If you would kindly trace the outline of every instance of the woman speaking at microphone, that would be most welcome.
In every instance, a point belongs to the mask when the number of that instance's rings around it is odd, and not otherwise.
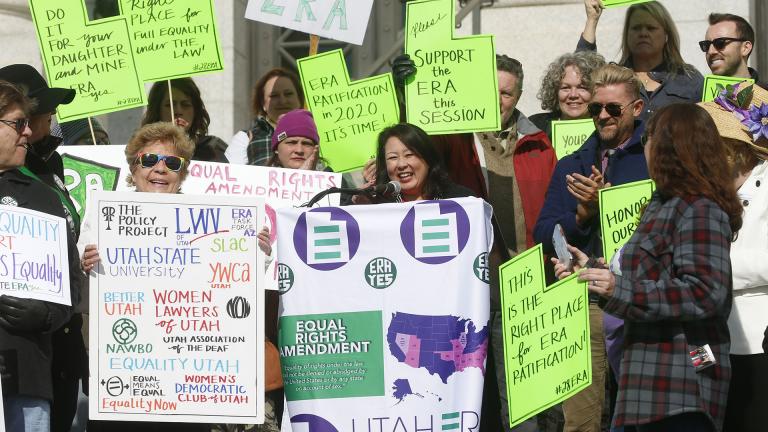
[[[446,199],[473,196],[473,192],[469,189],[451,182],[442,160],[434,145],[425,132],[417,126],[407,123],[402,123],[385,128],[379,135],[375,167],[375,177],[363,186],[384,185],[391,181],[399,182],[401,186],[401,192],[395,199],[399,202],[404,202],[420,200]]]

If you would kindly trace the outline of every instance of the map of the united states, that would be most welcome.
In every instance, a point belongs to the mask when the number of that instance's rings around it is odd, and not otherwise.
[[[437,374],[444,384],[454,372],[461,372],[470,367],[480,368],[483,373],[488,344],[488,328],[487,324],[480,331],[476,331],[476,325],[470,320],[452,316],[427,316],[396,312],[393,316],[387,332],[387,339],[391,354],[400,361],[414,368],[426,368],[430,374]]]

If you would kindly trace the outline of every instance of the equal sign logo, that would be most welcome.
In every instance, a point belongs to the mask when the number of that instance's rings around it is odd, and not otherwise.
[[[346,223],[338,221],[331,220],[331,214],[323,212],[311,212],[307,214],[307,258],[308,264],[319,264],[345,262],[349,261],[349,249],[347,236]]]
[[[459,429],[460,427],[459,419],[461,414],[458,412],[452,412],[450,413],[446,413],[442,414],[442,425],[441,430],[445,431]]]
[[[426,204],[414,206],[415,214],[414,232],[415,244],[415,258],[423,258],[453,256],[458,255],[459,251],[456,218],[456,213],[441,214],[439,204]]]

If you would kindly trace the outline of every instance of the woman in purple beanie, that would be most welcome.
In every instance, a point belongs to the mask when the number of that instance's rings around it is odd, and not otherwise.
[[[271,139],[273,154],[267,162],[267,166],[295,169],[316,170],[318,161],[319,139],[318,131],[311,112],[301,109],[288,112],[279,118]]]
[[[291,169],[314,170],[318,169],[319,151],[319,135],[311,112],[301,109],[297,109],[280,116],[271,139],[272,156],[266,161],[266,166]],[[281,388],[266,393],[265,402],[265,423],[261,426],[264,431],[279,431],[278,421],[280,417],[283,396]],[[265,305],[266,327],[265,332],[269,341],[277,345],[277,318],[278,302],[277,291],[266,291]],[[258,234],[259,247],[268,256],[267,261],[271,261],[273,238],[268,227],[264,226]]]

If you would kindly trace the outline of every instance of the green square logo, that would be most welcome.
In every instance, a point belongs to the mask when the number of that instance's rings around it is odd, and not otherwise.
[[[299,400],[377,396],[384,396],[382,311],[356,312],[280,317],[279,346],[286,399],[290,401]]]

